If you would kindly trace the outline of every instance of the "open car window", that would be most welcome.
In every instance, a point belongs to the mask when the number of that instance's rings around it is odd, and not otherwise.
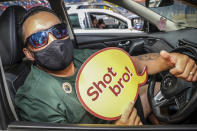
[[[89,13],[90,16],[94,16],[98,22],[98,26],[99,25],[101,20],[103,23],[104,25],[105,23],[105,28],[102,29],[127,29],[128,27],[128,26],[127,22],[118,18],[114,16],[108,15],[110,14],[100,13]],[[91,22],[93,23],[92,19]],[[95,27],[90,27],[93,28]]]

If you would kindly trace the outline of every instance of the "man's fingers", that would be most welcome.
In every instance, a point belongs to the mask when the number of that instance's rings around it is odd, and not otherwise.
[[[121,121],[124,123],[126,123],[128,120],[131,113],[133,109],[134,103],[132,102],[131,101],[128,105],[128,106],[124,112],[121,117]]]
[[[192,68],[188,74],[188,78],[185,80],[190,82],[191,81],[193,81],[193,80],[196,75],[195,75],[197,71],[197,67],[195,63]]]
[[[132,112],[129,118],[129,125],[134,125],[134,123],[136,119],[137,115],[137,111],[136,108],[133,108]]]
[[[161,55],[164,59],[169,60],[170,58],[170,53],[166,52],[168,51],[162,50],[160,53],[160,57]]]
[[[176,62],[175,58],[168,52],[164,50],[163,49],[160,53],[160,56],[167,61],[169,62],[167,63],[171,66],[174,66]]]
[[[137,115],[137,111],[135,107],[134,109],[134,103],[132,102],[131,101],[128,105],[128,106],[122,115],[120,119],[115,122],[116,125],[143,125],[141,121],[139,116]]]
[[[141,121],[139,124],[139,125],[143,125]]]
[[[197,70],[196,69],[196,73],[195,71],[193,78],[192,79],[193,82],[196,82],[197,80]],[[197,66],[195,67],[197,68]]]
[[[183,73],[179,75],[176,75],[176,77],[184,79],[188,81],[192,81],[191,80],[194,74],[190,74],[190,72],[194,73],[195,71],[195,63],[191,58],[187,63]]]
[[[193,82],[197,81],[197,66],[194,60],[193,60],[186,55],[184,55],[177,53],[169,53],[166,51],[161,51],[160,53],[160,57],[164,59],[169,66],[173,68],[170,69],[170,73],[175,76],[179,78],[181,78],[187,81],[193,81]]]
[[[187,56],[185,55],[181,55],[181,57],[179,53],[179,55],[177,54],[175,54],[177,55],[173,54],[172,53],[171,58],[174,56],[175,60],[177,56],[177,60],[175,64],[175,68],[174,66],[171,70],[170,68],[170,73],[176,77],[181,78],[187,81],[191,81],[195,82],[197,79],[197,66],[194,60],[193,60]],[[164,56],[166,55],[164,54],[168,54],[166,56],[167,59],[167,56],[169,56],[168,52],[166,53],[164,51],[163,55],[164,53],[163,57]],[[160,54],[162,54],[161,52]]]
[[[176,76],[182,74],[184,71],[189,60],[189,57],[187,56],[183,56],[183,58],[181,58],[185,60],[182,60],[177,61],[176,65],[175,66],[175,67],[170,70],[170,73]]]
[[[138,124],[142,121],[140,121],[140,117],[138,115],[135,120],[134,125],[140,125]]]
[[[197,69],[196,63],[195,65],[194,63],[193,69],[190,71],[194,74],[190,74],[189,72],[189,75],[187,79],[187,81],[192,81],[196,73]]]

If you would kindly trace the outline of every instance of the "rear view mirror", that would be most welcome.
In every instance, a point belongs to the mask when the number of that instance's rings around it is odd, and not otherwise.
[[[174,0],[146,0],[146,7],[152,8],[156,8],[160,7],[169,6],[174,4]]]

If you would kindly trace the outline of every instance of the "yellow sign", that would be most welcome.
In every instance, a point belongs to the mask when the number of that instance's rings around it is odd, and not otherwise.
[[[138,87],[146,82],[147,78],[147,73],[145,68],[142,74],[138,74],[132,59],[127,52],[121,49],[117,48],[106,48],[95,53],[86,60],[79,71],[77,76],[76,87],[77,94],[80,101],[87,111],[91,112],[95,116],[105,120],[115,120],[120,118],[121,114],[130,101],[136,101],[138,94]]]

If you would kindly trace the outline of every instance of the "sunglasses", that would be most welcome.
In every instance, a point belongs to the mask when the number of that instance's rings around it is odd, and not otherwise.
[[[43,31],[40,31],[33,34],[26,39],[25,45],[27,46],[27,44],[31,44],[33,48],[39,48],[44,46],[48,44],[48,40],[49,36],[48,34],[50,33],[57,39],[62,39],[68,36],[68,32],[66,28],[66,24],[62,23],[60,24],[58,24],[51,27],[50,28]]]

